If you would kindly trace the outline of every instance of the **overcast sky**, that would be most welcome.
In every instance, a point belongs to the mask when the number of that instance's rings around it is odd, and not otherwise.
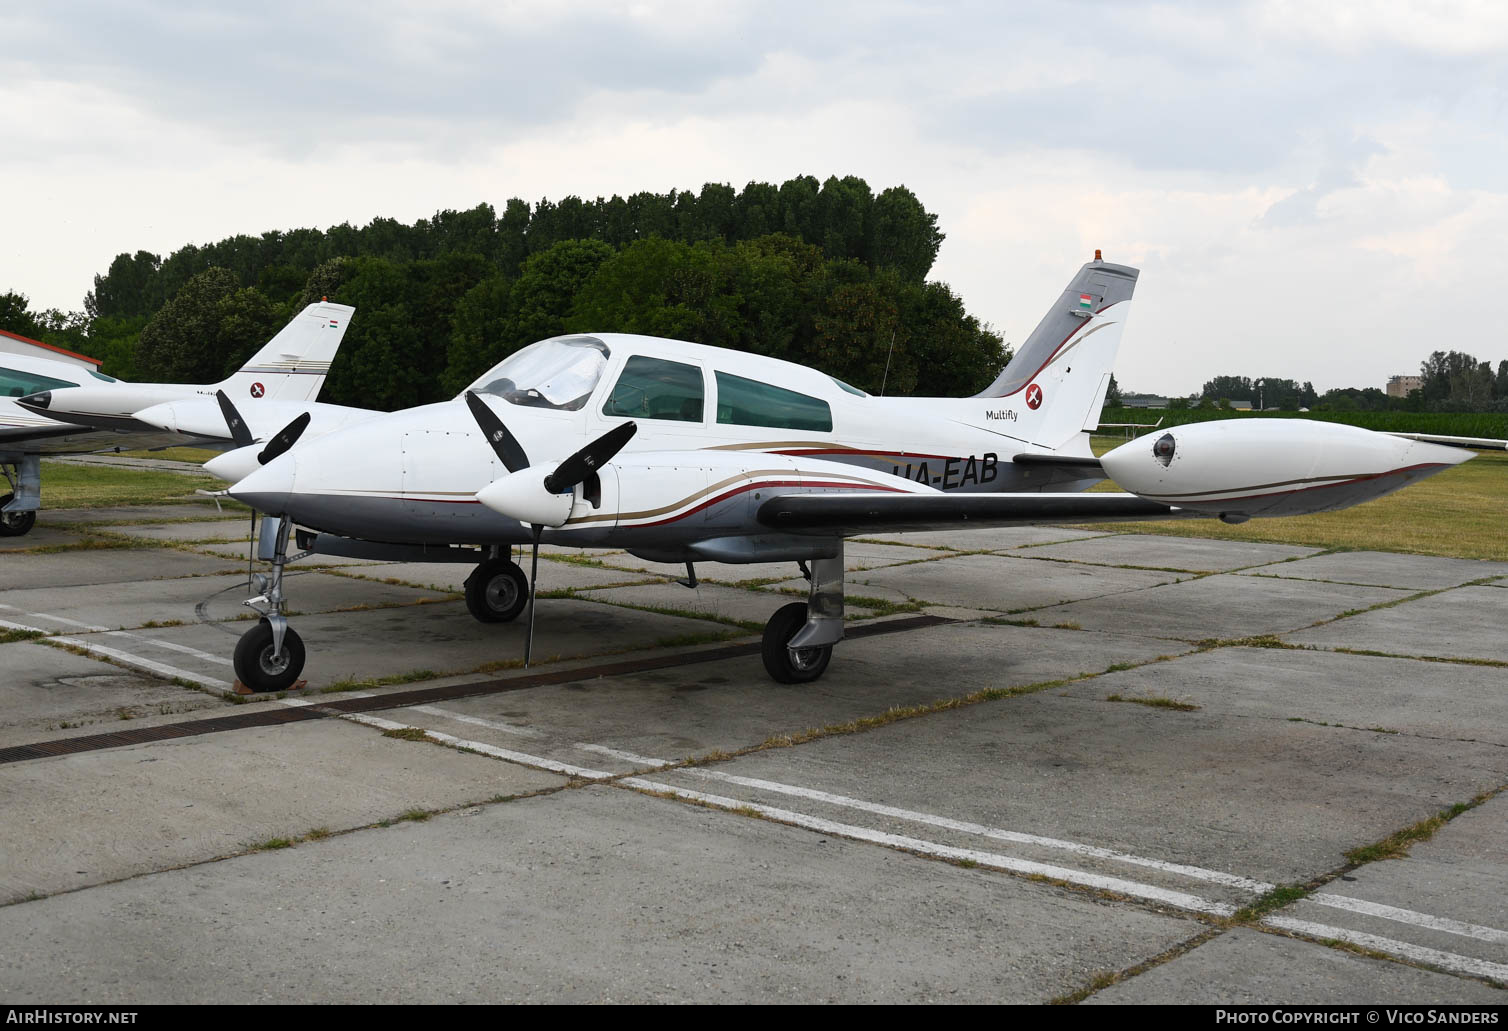
[[[74,309],[116,253],[145,249],[164,255],[188,242],[388,216],[408,221],[486,201],[592,196],[845,174],[914,190],[948,235],[933,271],[1011,342],[1023,339],[1076,268],[1094,253],[1144,269],[1116,372],[1124,389],[1190,392],[1214,374],[1284,376],[1330,386],[1380,386],[1438,348],[1508,359],[1508,331],[1492,321],[1508,272],[1508,3],[1317,0],[1209,4],[1113,2],[1010,3],[830,2],[459,0],[197,4],[0,0],[6,63],[0,79],[0,289],[27,293],[34,307]]]

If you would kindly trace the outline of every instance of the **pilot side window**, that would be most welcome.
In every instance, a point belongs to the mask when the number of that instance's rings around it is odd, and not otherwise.
[[[21,397],[46,390],[77,386],[77,383],[12,369],[0,367],[0,396]]]
[[[720,372],[715,373],[718,387],[717,423],[827,432],[833,430],[830,406],[822,400],[760,382]]]
[[[701,423],[703,419],[704,395],[703,376],[700,367],[635,354],[628,359],[603,408],[603,415]]]

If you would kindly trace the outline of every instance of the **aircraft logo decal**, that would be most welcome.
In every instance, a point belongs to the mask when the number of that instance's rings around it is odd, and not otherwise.
[[[250,395],[254,398],[260,398],[264,396],[265,390],[264,385],[260,382],[254,382],[250,387]]]
[[[1042,389],[1037,384],[1033,383],[1027,389],[1025,395],[1025,402],[1030,409],[1035,410],[1041,406],[1043,399]]]

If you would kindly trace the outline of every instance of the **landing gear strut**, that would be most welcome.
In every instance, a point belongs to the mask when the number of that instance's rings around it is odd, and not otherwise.
[[[465,595],[467,607],[474,618],[483,623],[510,622],[521,613],[529,597],[528,580],[521,568],[509,557],[495,555],[477,565],[465,582]]]
[[[38,455],[26,455],[21,457],[19,462],[11,461],[0,463],[0,473],[10,485],[11,492],[0,497],[0,537],[22,536],[30,531],[35,523],[37,511],[40,507],[40,461]]]
[[[257,546],[259,558],[272,563],[271,575],[253,574],[253,583],[261,593],[242,603],[262,614],[261,620],[239,640],[234,653],[234,669],[240,681],[254,692],[274,692],[287,689],[297,681],[305,663],[305,651],[300,637],[288,624],[284,611],[286,603],[282,588],[284,569],[288,562],[304,556],[307,552],[288,558],[287,551],[291,525],[285,518],[268,516],[263,518]]]
[[[766,670],[779,683],[804,683],[816,680],[824,673],[831,659],[832,646],[843,638],[843,592],[844,588],[842,546],[840,541],[836,557],[819,559],[812,562],[808,578],[811,584],[808,603],[793,603],[780,608],[766,624],[762,645],[762,657]]]

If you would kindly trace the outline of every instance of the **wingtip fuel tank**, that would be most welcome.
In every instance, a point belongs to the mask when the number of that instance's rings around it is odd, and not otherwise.
[[[1469,459],[1472,453],[1335,423],[1293,419],[1231,419],[1180,426],[1142,436],[1117,448],[1100,458],[1106,473],[1120,486],[1145,498],[1239,522],[1248,518],[1298,515],[1342,509],[1386,494]]]

